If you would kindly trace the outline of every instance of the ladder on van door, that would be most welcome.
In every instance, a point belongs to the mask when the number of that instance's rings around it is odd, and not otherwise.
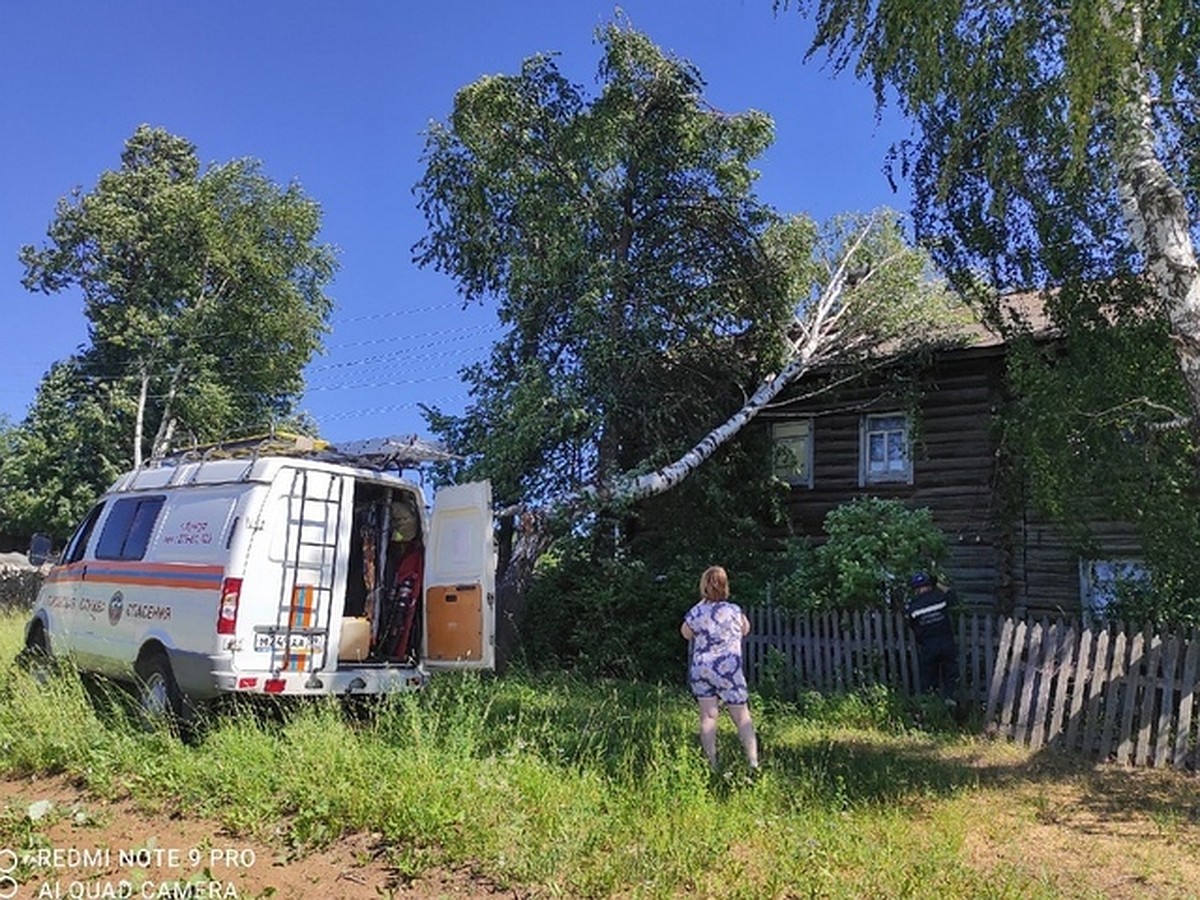
[[[287,557],[276,623],[276,633],[286,636],[274,646],[271,669],[275,671],[312,672],[323,669],[327,659],[337,571],[341,515],[347,478],[331,473],[298,468],[294,472],[287,498]]]

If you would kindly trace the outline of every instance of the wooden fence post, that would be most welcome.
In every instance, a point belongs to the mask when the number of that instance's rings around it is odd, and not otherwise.
[[[1105,699],[1102,730],[1098,750],[1098,759],[1105,760],[1115,758],[1118,747],[1113,744],[1116,739],[1116,723],[1120,717],[1122,703],[1128,702],[1125,689],[1127,668],[1126,663],[1126,635],[1123,628],[1116,632],[1113,645],[1109,678],[1105,686]]]
[[[1020,744],[1028,744],[1030,728],[1031,706],[1037,684],[1041,657],[1044,622],[1036,622],[1029,628],[1026,663],[1023,667],[1023,680],[1014,717],[1014,739]]]
[[[1160,708],[1155,746],[1154,766],[1162,768],[1171,754],[1171,736],[1170,729],[1174,706],[1173,702],[1176,680],[1176,672],[1180,649],[1180,639],[1178,633],[1165,638],[1162,657],[1162,689],[1160,697]]]
[[[1059,644],[1055,660],[1055,681],[1054,694],[1050,707],[1050,719],[1047,739],[1051,746],[1061,749],[1068,718],[1067,704],[1075,663],[1075,656],[1079,639],[1075,626],[1071,624]]]
[[[1009,618],[1002,626],[998,653],[992,672],[985,714],[985,724],[989,727],[993,726],[999,727],[996,717],[1000,712],[1000,706],[1005,675],[1008,667],[1008,660],[1012,650],[1016,627],[1016,623]]]
[[[1162,645],[1160,637],[1152,632],[1148,624],[1144,629],[1148,637],[1148,649],[1139,722],[1138,737],[1135,749],[1135,763],[1148,766],[1152,759],[1152,742],[1154,714],[1159,678],[1159,665]]]
[[[1059,622],[1054,622],[1049,624],[1043,637],[1038,669],[1038,678],[1037,693],[1033,700],[1033,708],[1030,714],[1029,746],[1035,751],[1042,746],[1048,727],[1048,706],[1051,684],[1054,677],[1057,652],[1057,642],[1059,638]]]
[[[1089,693],[1086,716],[1084,723],[1083,752],[1093,757],[1097,754],[1098,731],[1102,698],[1109,658],[1109,631],[1105,629],[1099,632],[1095,646],[1094,661],[1089,679]]]
[[[1197,679],[1197,666],[1200,655],[1200,636],[1193,628],[1182,668],[1182,677],[1178,720],[1173,757],[1173,766],[1181,769],[1187,766],[1192,727],[1193,709]]]

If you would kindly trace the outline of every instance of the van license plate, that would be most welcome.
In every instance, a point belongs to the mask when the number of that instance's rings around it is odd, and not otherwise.
[[[259,632],[254,635],[254,649],[259,652],[274,651],[295,651],[302,650],[319,651],[323,649],[325,636],[321,634],[298,634],[294,633],[289,636],[286,632]]]

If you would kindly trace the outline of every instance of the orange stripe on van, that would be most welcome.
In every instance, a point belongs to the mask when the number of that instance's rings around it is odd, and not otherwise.
[[[289,628],[311,628],[316,618],[316,597],[314,586],[298,584],[293,587],[289,620]],[[292,671],[307,671],[310,656],[310,651],[289,648],[286,658],[285,669]]]
[[[58,584],[67,584],[80,582],[103,583],[206,590],[219,590],[224,576],[224,567],[202,565],[147,563],[135,561],[85,561],[57,567],[47,576],[47,581]]]
[[[293,590],[289,624],[290,628],[310,628],[315,617],[315,593],[312,585],[296,585]]]
[[[48,583],[66,583],[79,580],[87,563],[81,562],[76,562],[67,565],[57,566],[51,569],[44,580]]]

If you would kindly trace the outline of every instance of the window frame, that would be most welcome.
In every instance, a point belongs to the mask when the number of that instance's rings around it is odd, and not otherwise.
[[[80,561],[85,555],[87,546],[96,524],[107,504],[102,501],[92,508],[78,526],[64,549],[62,556],[62,564],[69,564]]]
[[[1104,622],[1109,618],[1107,610],[1114,597],[1113,586],[1122,581],[1140,581],[1149,582],[1150,576],[1143,559],[1125,556],[1079,558],[1079,599],[1081,611],[1084,617],[1093,622]],[[1097,578],[1097,570],[1102,567],[1109,569],[1109,577]],[[1097,597],[1105,593],[1102,602],[1097,603]]]
[[[912,433],[912,426],[910,414],[901,410],[864,414],[859,420],[859,486],[895,484],[913,484]],[[904,457],[904,465],[902,470],[892,472],[888,457],[890,446],[890,437],[894,434],[902,434]],[[871,466],[871,440],[873,435],[883,435],[884,449],[884,462],[888,464],[886,471],[879,473],[873,472]],[[888,419],[902,419],[902,428],[887,427],[883,428],[872,427],[873,422]]]
[[[791,486],[812,488],[814,483],[813,470],[815,421],[813,417],[798,417],[778,420],[771,422],[772,459],[772,475],[786,482]],[[795,471],[784,471],[778,458],[780,450],[787,451],[802,469],[803,474]],[[806,430],[803,436],[803,453],[796,453],[792,445],[800,442],[801,435],[782,435],[782,430],[802,427]]]
[[[115,500],[101,530],[96,546],[95,558],[105,560],[140,560],[144,557],[165,503],[165,494],[122,498]]]

